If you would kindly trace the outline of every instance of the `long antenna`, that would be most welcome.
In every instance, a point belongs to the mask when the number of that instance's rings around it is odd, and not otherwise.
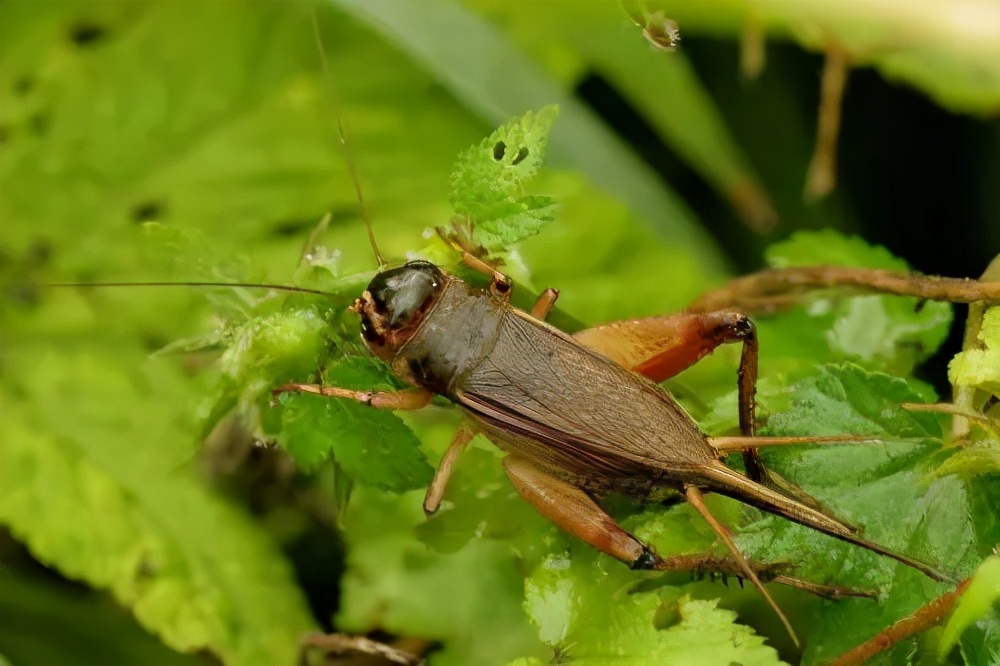
[[[43,283],[38,286],[45,287],[75,287],[80,288],[103,287],[206,287],[266,289],[278,291],[291,292],[330,297],[337,297],[337,294],[313,289],[283,285],[264,283],[243,283],[191,281],[169,282],[154,281],[150,282],[107,282],[85,283]]]
[[[328,92],[335,110],[339,140],[341,144],[348,169],[356,194],[357,199],[367,228],[370,243],[380,272],[387,265],[380,252],[377,245],[372,221],[366,206],[352,150],[345,131],[339,106],[331,93],[333,84],[330,74],[329,67],[321,35],[315,6],[311,13],[311,19],[315,41],[319,54],[324,82],[329,88]]]

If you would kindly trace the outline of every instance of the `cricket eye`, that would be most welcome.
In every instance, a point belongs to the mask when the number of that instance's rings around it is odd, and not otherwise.
[[[407,325],[432,302],[444,284],[444,277],[440,270],[429,262],[413,261],[400,268],[377,274],[367,288],[380,315],[387,320],[388,328],[399,328]]]

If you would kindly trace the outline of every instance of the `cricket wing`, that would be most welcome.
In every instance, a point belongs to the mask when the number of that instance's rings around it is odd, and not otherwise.
[[[631,475],[652,469],[685,471],[716,459],[705,439],[689,416],[659,387],[601,355],[587,349],[560,332],[511,312],[504,320],[493,351],[459,381],[453,396],[462,406],[494,432],[537,442],[550,450],[533,457],[557,457],[567,465],[584,467],[610,475]]]

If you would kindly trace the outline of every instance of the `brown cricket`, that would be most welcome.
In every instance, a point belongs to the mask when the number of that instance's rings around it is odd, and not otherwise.
[[[529,312],[510,305],[511,280],[466,251],[465,262],[491,275],[490,288],[476,288],[427,261],[416,261],[378,273],[349,309],[360,316],[362,336],[369,349],[411,388],[390,392],[367,392],[310,384],[285,384],[274,392],[298,391],[356,400],[376,408],[411,411],[428,405],[435,394],[446,397],[460,407],[468,418],[447,450],[426,493],[424,508],[429,515],[438,510],[454,465],[472,436],[481,432],[507,453],[502,465],[518,493],[548,519],[567,532],[636,569],[669,570],[701,569],[733,574],[752,580],[796,640],[789,622],[765,589],[761,577],[833,597],[851,592],[777,574],[764,563],[748,561],[735,546],[728,530],[715,519],[703,501],[704,492],[716,492],[901,562],[940,582],[952,579],[930,565],[866,539],[799,488],[765,469],[754,447],[790,441],[812,441],[824,438],[755,438],[756,328],[749,317],[732,311],[690,312],[608,324],[569,335],[544,322],[559,293],[552,288],[543,292]],[[623,529],[599,506],[600,497],[612,492],[642,500],[660,500],[679,493],[703,516],[730,552],[730,557],[663,557]],[[726,447],[717,446],[659,383],[678,373],[725,343],[742,342],[743,350],[738,374],[740,438],[724,438]],[[1000,285],[953,280],[945,283],[967,291],[1000,297]],[[748,474],[743,475],[723,465],[722,456],[742,449]],[[910,278],[914,284],[937,278]]]

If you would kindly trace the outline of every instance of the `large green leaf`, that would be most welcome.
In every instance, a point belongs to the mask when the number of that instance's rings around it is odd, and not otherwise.
[[[209,650],[228,664],[287,664],[296,654],[298,637],[313,624],[286,563],[266,534],[241,511],[202,485],[192,471],[179,467],[192,452],[191,430],[179,426],[178,414],[160,409],[161,400],[175,400],[183,385],[176,369],[160,363],[141,369],[141,355],[119,349],[136,367],[131,372],[116,368],[114,357],[78,354],[60,356],[40,351],[29,372],[18,373],[19,380],[7,379],[2,396],[0,518],[37,558],[68,576],[111,591],[120,602],[131,608],[140,622],[174,649],[187,652]]]
[[[522,577],[506,545],[480,541],[452,554],[436,554],[414,539],[414,528],[424,519],[420,504],[422,493],[411,493],[395,497],[369,492],[358,492],[345,519],[346,538],[352,545],[348,559],[349,569],[343,583],[343,605],[337,620],[346,631],[366,632],[378,629],[443,642],[443,649],[434,655],[433,664],[502,664],[518,655],[541,654],[541,647],[520,608],[524,593]]]
[[[735,624],[736,615],[733,611],[720,609],[715,601],[694,600],[671,589],[665,592],[628,592],[629,578],[634,576],[616,563],[608,563],[608,570],[596,562],[595,553],[573,549],[571,558],[564,555],[549,556],[526,581],[525,608],[537,626],[542,639],[573,663],[620,665],[643,663],[696,666],[726,663],[766,666],[781,663],[775,650],[764,645],[764,639],[747,627]]]
[[[282,428],[279,440],[292,455],[303,469],[310,470],[331,454],[343,471],[357,481],[386,490],[402,491],[425,487],[431,481],[432,473],[413,433],[391,412],[376,410],[356,402],[303,394],[286,397],[282,414]],[[332,385],[360,390],[370,390],[382,379],[371,368],[371,363],[365,358],[343,360],[333,368],[326,378]]]
[[[821,367],[815,374],[766,397],[773,405],[788,402],[768,419],[768,433],[783,435],[846,433],[879,437],[879,444],[807,446],[767,453],[766,463],[820,499],[848,521],[862,526],[867,538],[959,576],[969,572],[990,547],[977,539],[973,505],[963,484],[953,476],[924,481],[920,470],[933,467],[941,459],[940,426],[936,416],[902,409],[901,403],[923,401],[903,380],[845,365]],[[775,517],[763,517],[744,528],[738,542],[753,556],[792,563],[798,576],[881,592],[878,601],[852,600],[821,606],[814,611],[821,618],[806,650],[806,662],[813,663],[836,656],[945,591],[945,587],[890,559],[832,539]],[[914,648],[912,643],[894,649],[896,656]]]

